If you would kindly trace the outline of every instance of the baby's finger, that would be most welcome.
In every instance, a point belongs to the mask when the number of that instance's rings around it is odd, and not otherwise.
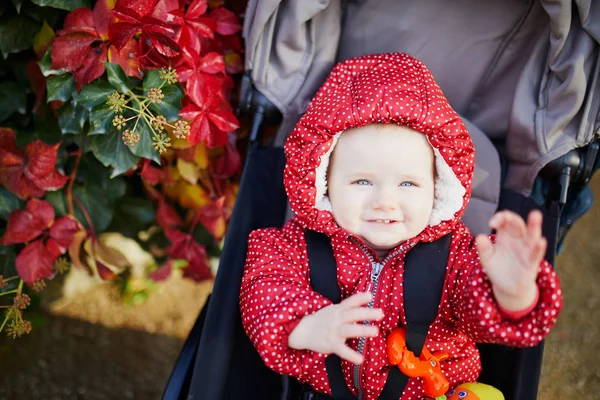
[[[348,322],[356,322],[369,321],[380,320],[384,315],[382,310],[378,308],[374,309],[362,307],[355,308],[344,310],[343,314],[341,317],[343,321]]]
[[[486,265],[493,253],[493,244],[489,237],[485,235],[481,234],[476,236],[476,241],[477,251],[478,251],[480,258],[485,269]]]
[[[340,358],[344,359],[356,365],[360,364],[364,361],[364,357],[360,354],[356,352],[349,347],[342,343],[335,347],[333,353],[337,354]]]
[[[531,239],[536,239],[541,237],[542,233],[542,216],[541,212],[537,210],[534,210],[529,213],[527,223],[527,228],[528,234]]]
[[[348,338],[373,337],[377,336],[379,331],[376,326],[359,324],[344,324],[339,329],[339,333],[341,337]]]
[[[523,219],[517,214],[511,211],[506,210],[500,212],[493,216],[490,222],[490,227],[497,230],[500,234],[500,231],[507,233],[515,237],[524,237],[527,232],[527,228],[525,223]],[[501,217],[496,218],[499,214]]]
[[[535,264],[536,268],[540,265],[539,264],[543,259],[545,255],[547,247],[547,241],[545,238],[541,238],[536,241],[536,242],[530,256],[530,263]]]
[[[343,300],[340,304],[346,309],[350,308],[354,308],[366,305],[371,301],[372,295],[368,292],[362,292],[353,295]]]

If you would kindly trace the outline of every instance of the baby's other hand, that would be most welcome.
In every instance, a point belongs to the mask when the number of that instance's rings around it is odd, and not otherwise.
[[[301,350],[305,349],[326,354],[334,354],[354,364],[362,364],[363,356],[350,348],[346,343],[347,338],[374,337],[378,335],[378,328],[370,325],[364,325],[364,321],[380,320],[383,316],[382,310],[363,307],[368,304],[372,297],[370,293],[365,292],[353,295],[336,304],[328,306],[312,314],[305,316],[291,333],[288,339],[288,344],[291,348]]]
[[[491,282],[496,300],[504,309],[517,311],[525,309],[531,305],[537,295],[537,286],[535,281],[547,247],[546,239],[542,235],[542,213],[536,210],[531,212],[528,217],[527,223],[516,213],[509,211],[500,211],[491,218],[489,226],[497,231],[495,244],[486,235],[478,235],[476,244],[483,267]]]

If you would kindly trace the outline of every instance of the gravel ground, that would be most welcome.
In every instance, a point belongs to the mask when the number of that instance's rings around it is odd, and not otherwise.
[[[109,399],[160,399],[164,387],[183,342],[211,288],[211,283],[198,284],[176,279],[167,283],[142,306],[126,307],[119,300],[118,291],[107,285],[97,287],[72,299],[61,299],[51,303],[45,325],[37,328],[27,337],[17,340],[0,337],[0,400]],[[554,330],[547,340],[539,399],[549,400],[580,399],[600,399],[600,369],[594,352],[600,348],[600,294],[597,289],[600,277],[600,202],[596,202],[591,212],[579,221],[568,237],[565,252],[558,258],[557,267],[563,283],[565,308]],[[592,182],[595,194],[600,195],[600,175]]]

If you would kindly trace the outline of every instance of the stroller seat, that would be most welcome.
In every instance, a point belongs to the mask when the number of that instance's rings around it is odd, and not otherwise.
[[[257,228],[282,225],[286,217],[287,203],[283,187],[283,143],[334,64],[339,60],[369,53],[403,51],[424,61],[471,133],[477,151],[473,197],[463,220],[474,233],[485,232],[488,218],[497,209],[510,209],[524,216],[531,210],[540,207],[544,215],[543,233],[548,240],[547,260],[554,263],[562,205],[577,200],[598,163],[597,131],[600,126],[600,23],[600,9],[589,2],[538,0],[468,0],[419,2],[407,0],[250,0],[246,7],[244,26],[246,45],[246,73],[240,95],[240,108],[253,116],[249,151],[211,299],[207,305],[190,335],[165,391],[164,400],[185,399],[236,400],[240,399],[285,400],[289,381],[267,369],[242,329],[239,307],[239,287],[243,272],[248,233]],[[493,345],[481,345],[483,371],[480,380],[498,387],[508,400],[536,400],[544,344],[532,348],[516,349]],[[277,136],[270,143],[260,144],[261,123],[282,116]]]

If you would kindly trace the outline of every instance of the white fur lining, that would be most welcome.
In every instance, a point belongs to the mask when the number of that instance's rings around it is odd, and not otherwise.
[[[435,226],[443,221],[452,219],[455,213],[461,209],[463,202],[463,198],[466,191],[460,181],[441,155],[438,149],[433,147],[435,157],[436,169],[435,196],[433,207],[429,222],[429,226]],[[332,207],[327,194],[327,171],[330,160],[331,154],[342,132],[340,132],[333,137],[330,149],[321,157],[320,162],[315,171],[316,176],[315,178],[316,192],[315,207],[319,210],[332,211]]]
[[[332,211],[332,207],[327,194],[327,172],[331,156],[339,138],[343,131],[335,135],[332,140],[331,146],[327,152],[321,157],[320,162],[315,171],[316,200],[315,205],[318,210]]]

